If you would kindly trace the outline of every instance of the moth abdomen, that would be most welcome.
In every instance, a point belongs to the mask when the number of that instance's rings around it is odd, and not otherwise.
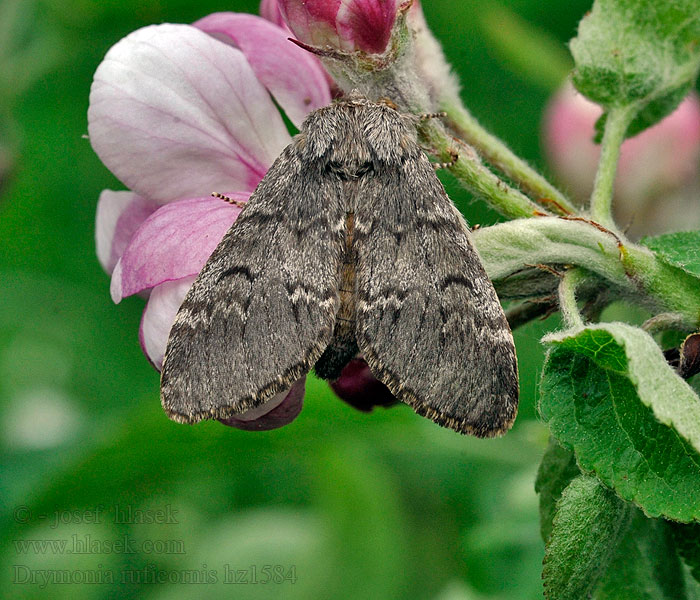
[[[343,369],[359,352],[355,336],[356,318],[356,299],[355,276],[356,265],[355,242],[355,213],[351,210],[347,210],[345,221],[345,240],[343,256],[340,266],[340,271],[338,292],[339,302],[333,336],[329,344],[315,366],[315,373],[323,379],[334,380],[339,377]]]

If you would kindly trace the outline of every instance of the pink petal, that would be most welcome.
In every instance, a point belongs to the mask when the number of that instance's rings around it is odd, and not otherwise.
[[[106,272],[111,274],[117,262],[123,253],[129,241],[140,226],[159,206],[153,202],[142,198],[131,192],[104,190],[100,195],[97,208],[96,219],[96,230],[95,234],[98,259]]]
[[[170,331],[176,315],[184,299],[196,276],[191,276],[175,281],[168,281],[157,286],[152,290],[141,320],[139,332],[139,340],[143,351],[155,368],[160,371]]]
[[[143,223],[131,240],[114,270],[111,285],[111,294],[115,303],[119,302],[122,298],[166,282],[197,274],[201,269],[226,232],[240,213],[241,209],[218,198],[206,197],[178,201],[162,206]],[[246,200],[248,194],[230,194],[233,199]]]
[[[274,396],[267,402],[261,406],[230,418],[218,420],[223,424],[245,430],[252,431],[261,431],[274,429],[286,425],[295,419],[301,411],[303,403],[303,398],[305,391],[305,376],[295,382],[291,388]]]
[[[235,189],[252,191],[273,161],[290,140],[281,116],[264,87],[259,82],[242,53],[191,26],[165,24],[138,29],[112,47],[96,71],[91,90],[88,114],[88,129],[93,147],[107,167],[136,193],[163,203],[175,199],[202,196],[215,191]]]
[[[265,19],[279,26],[288,30],[287,25],[282,14],[277,0],[262,0],[260,4],[259,13]]]
[[[601,108],[576,91],[568,81],[559,92],[551,99],[545,115],[544,128],[545,146],[550,162],[559,176],[573,194],[583,200],[590,194],[599,156],[599,147],[593,142],[595,122],[602,112]]]
[[[697,177],[698,165],[700,158],[700,100],[695,92],[691,92],[680,104],[675,111],[650,128],[627,140],[622,145],[616,183],[616,190],[620,195],[633,197],[642,195],[645,191],[654,188],[662,190],[672,189],[688,183]]]
[[[331,46],[341,49],[352,50],[352,43],[345,48],[338,34],[336,26],[336,18],[342,0],[278,0],[278,6],[280,11],[296,38],[306,43],[320,47]]]
[[[223,41],[234,44],[243,52],[257,77],[273,95],[295,126],[299,127],[309,112],[330,103],[331,97],[325,73],[318,60],[311,54],[288,41],[289,32],[259,17],[253,15],[232,13],[215,13],[197,21],[193,25]]]
[[[337,30],[343,38],[353,40],[356,46],[365,52],[381,54],[386,50],[397,14],[398,8],[398,0],[343,0],[337,14]]]

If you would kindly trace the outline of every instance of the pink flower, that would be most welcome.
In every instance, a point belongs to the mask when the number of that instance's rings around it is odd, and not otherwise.
[[[187,290],[215,247],[238,215],[241,209],[209,195],[216,191],[244,203],[275,158],[291,140],[275,101],[298,128],[308,112],[331,102],[325,73],[315,57],[287,41],[287,31],[256,16],[217,12],[191,25],[169,25],[148,26],[131,34],[112,47],[96,72],[90,95],[88,126],[91,144],[103,162],[131,191],[103,191],[97,209],[96,236],[98,258],[107,272],[112,274],[111,294],[115,302],[136,293],[149,295],[139,334],[142,348],[155,367],[160,369],[170,327]],[[274,398],[261,407],[226,422],[249,430],[270,428],[290,422],[300,411],[304,382],[302,378],[287,394]]]
[[[278,10],[298,40],[308,45],[320,48],[330,47],[343,52],[361,51],[370,54],[381,54],[387,49],[395,22],[403,3],[399,0],[277,0]],[[263,0],[260,11],[273,21],[277,19],[273,0]]]
[[[623,226],[632,225],[632,232],[638,234],[664,231],[669,229],[697,227],[700,223],[700,206],[697,202],[696,187],[700,160],[700,101],[696,93],[691,93],[673,113],[654,126],[625,141],[622,146],[615,187],[615,209],[618,222]],[[545,148],[551,164],[559,177],[573,195],[582,200],[586,200],[591,193],[601,147],[594,143],[594,126],[602,111],[600,107],[577,92],[568,82],[554,97],[547,108],[544,121],[544,134]]]
[[[288,27],[279,6],[278,0],[261,0],[259,11],[262,17],[276,24],[281,27],[288,29]]]

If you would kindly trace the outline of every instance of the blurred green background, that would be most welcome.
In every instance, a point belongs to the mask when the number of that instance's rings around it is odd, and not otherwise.
[[[257,11],[257,2],[238,0],[0,0],[0,343],[1,512],[0,595],[5,598],[301,598],[531,599],[541,597],[541,556],[534,477],[548,435],[535,416],[536,386],[542,355],[537,339],[557,322],[535,323],[515,333],[521,371],[521,409],[513,431],[499,440],[474,440],[441,428],[403,406],[363,415],[336,399],[323,381],[309,381],[303,412],[293,424],[272,432],[248,433],[210,422],[188,427],[167,420],[158,400],[159,377],[140,352],[136,333],[144,301],[134,296],[115,306],[109,298],[109,280],[94,256],[94,219],[97,197],[103,188],[124,189],[95,156],[85,136],[88,93],[92,75],[108,48],[133,29],[159,22],[187,23],[216,10]],[[504,5],[485,0],[424,2],[426,17],[462,81],[464,100],[480,120],[531,162],[547,172],[540,155],[539,128],[542,109],[568,68],[567,42],[589,1],[513,0]],[[492,223],[496,216],[446,179],[448,191],[472,223]],[[120,523],[116,516],[126,510],[156,517],[162,512],[167,523]],[[267,564],[280,583],[255,584]],[[88,553],[70,552],[77,540],[88,545]],[[46,576],[74,582],[47,585]],[[245,575],[249,583],[232,583]]]

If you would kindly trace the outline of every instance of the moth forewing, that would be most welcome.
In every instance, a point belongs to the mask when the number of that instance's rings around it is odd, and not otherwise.
[[[337,310],[339,270],[344,238],[341,223],[344,217],[337,186],[331,178],[318,179],[318,164],[298,160],[299,151],[294,143],[283,151],[256,189],[239,217],[214,251],[190,289],[177,315],[169,336],[161,377],[161,402],[171,418],[183,422],[194,422],[207,418],[225,418],[260,405],[309,371],[330,341]],[[315,185],[307,185],[310,179],[317,179]]]
[[[317,374],[333,379],[359,349],[373,372],[400,399],[443,426],[479,436],[494,436],[509,428],[516,414],[518,393],[517,370],[513,340],[500,303],[471,242],[465,221],[447,196],[428,159],[417,143],[414,122],[388,106],[353,95],[310,114],[298,135],[271,167],[241,214],[205,266],[184,301],[170,334],[162,376],[162,403],[171,417],[187,422],[233,415],[259,405],[316,365]]]
[[[403,154],[382,173],[367,181],[356,210],[357,298],[357,341],[374,374],[400,399],[422,414],[447,427],[481,437],[497,435],[510,428],[517,410],[518,388],[515,351],[510,329],[493,287],[472,244],[466,223],[446,194],[427,157],[415,143],[405,145]]]

